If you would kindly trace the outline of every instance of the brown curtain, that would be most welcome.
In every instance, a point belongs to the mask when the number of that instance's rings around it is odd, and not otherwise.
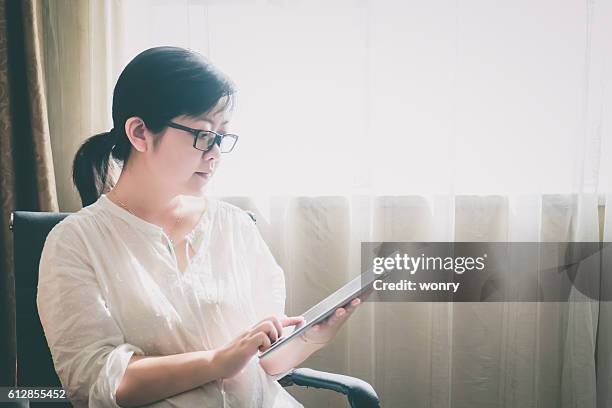
[[[0,385],[10,386],[15,384],[15,307],[12,239],[9,227],[10,213],[15,210],[46,211],[59,211],[51,151],[44,79],[44,68],[41,49],[42,39],[41,17],[43,4],[42,0],[0,0],[0,210],[2,214],[0,220]]]

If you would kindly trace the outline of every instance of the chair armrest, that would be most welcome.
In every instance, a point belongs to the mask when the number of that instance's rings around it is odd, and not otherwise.
[[[380,408],[379,399],[373,387],[368,383],[360,379],[344,375],[319,371],[307,368],[296,368],[278,381],[284,387],[290,385],[306,386],[311,387],[336,391],[346,395],[352,408]]]

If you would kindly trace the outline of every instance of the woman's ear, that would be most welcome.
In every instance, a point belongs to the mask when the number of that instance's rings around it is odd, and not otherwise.
[[[146,125],[142,119],[138,117],[131,117],[126,120],[125,125],[125,131],[128,138],[133,147],[138,151],[143,153],[147,151],[151,147],[152,141],[150,137],[148,139],[146,136],[149,131],[146,126]]]

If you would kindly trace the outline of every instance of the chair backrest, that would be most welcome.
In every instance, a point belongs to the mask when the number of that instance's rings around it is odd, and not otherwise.
[[[52,359],[39,318],[36,303],[39,264],[42,251],[47,235],[54,226],[66,217],[70,213],[53,213],[17,211],[12,213],[11,228],[13,232],[14,248],[16,315],[17,385],[21,387],[60,387],[61,385],[54,368]]]

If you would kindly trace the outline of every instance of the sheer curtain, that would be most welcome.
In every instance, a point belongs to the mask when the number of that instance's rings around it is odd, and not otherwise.
[[[116,78],[124,64],[140,51],[153,45],[177,45],[199,50],[238,84],[238,106],[230,129],[241,136],[238,148],[226,157],[208,192],[259,214],[258,225],[287,276],[287,313],[299,313],[360,272],[359,244],[366,241],[610,241],[610,218],[605,216],[606,197],[611,191],[611,96],[612,4],[590,1],[517,1],[511,2],[401,1],[182,1],[114,1],[111,6],[118,17],[108,34],[114,46],[105,75]],[[361,377],[375,385],[385,407],[603,407],[612,405],[610,355],[612,310],[609,304],[592,301],[576,303],[366,303],[332,345],[312,357],[303,365]],[[344,399],[328,393],[291,389],[306,406],[345,406]],[[110,128],[109,110],[95,113]]]

